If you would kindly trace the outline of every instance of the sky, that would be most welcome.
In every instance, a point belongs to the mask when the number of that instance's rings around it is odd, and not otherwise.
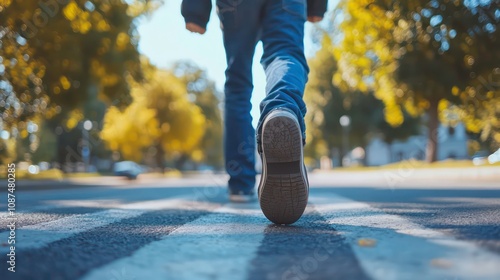
[[[138,28],[140,36],[139,47],[139,51],[148,57],[153,64],[160,68],[168,68],[175,62],[181,60],[191,60],[201,68],[206,70],[210,79],[215,80],[218,90],[222,91],[225,79],[224,73],[226,66],[225,54],[222,41],[222,32],[220,29],[219,20],[215,11],[215,6],[212,10],[210,21],[207,27],[207,32],[203,35],[195,34],[191,33],[185,29],[185,24],[180,12],[180,8],[181,0],[167,0],[163,6],[154,12],[152,16],[141,21]],[[262,46],[260,42],[257,47],[253,65],[254,89],[252,100],[253,108],[252,113],[254,126],[256,126],[259,116],[259,103],[265,96],[265,76],[262,67],[259,62],[262,55]],[[307,57],[314,54],[315,46],[312,42],[311,37],[311,32],[314,27],[312,23],[307,23],[305,37],[305,50]]]

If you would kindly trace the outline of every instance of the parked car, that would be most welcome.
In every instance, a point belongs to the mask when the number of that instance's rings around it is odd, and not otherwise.
[[[488,152],[486,151],[477,151],[472,157],[472,161],[474,165],[482,165],[487,163]]]
[[[499,149],[490,155],[488,157],[488,161],[490,164],[494,164],[495,163],[500,162],[500,147]]]
[[[142,173],[142,168],[136,163],[132,161],[122,161],[114,164],[113,170],[115,175],[118,176],[124,176],[131,180],[136,179],[138,175]]]

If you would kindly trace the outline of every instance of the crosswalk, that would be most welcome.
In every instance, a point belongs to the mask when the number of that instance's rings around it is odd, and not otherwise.
[[[338,196],[328,198],[317,198],[313,200],[319,212],[323,214],[332,225],[345,236],[350,244],[355,244],[364,238],[369,237],[376,241],[376,249],[368,249],[361,246],[352,246],[364,269],[369,272],[374,279],[414,279],[417,275],[421,279],[489,279],[499,279],[500,274],[500,256],[481,249],[471,243],[458,240],[435,230],[428,229],[396,215],[390,215],[367,204],[358,202]],[[451,266],[444,270],[442,266]]]
[[[366,203],[352,200],[334,193],[318,195],[312,190],[309,205],[303,218],[293,226],[278,226],[270,224],[261,213],[258,203],[238,204],[195,199],[189,194],[164,199],[153,199],[124,203],[116,202],[107,204],[74,200],[61,208],[77,205],[99,210],[62,216],[49,216],[38,223],[29,223],[17,229],[16,251],[18,262],[17,273],[8,273],[6,265],[8,247],[3,242],[10,236],[8,231],[0,231],[2,268],[0,279],[115,279],[293,279],[297,280],[318,279],[500,279],[500,255],[471,243],[420,225],[401,216],[387,213]],[[33,208],[34,213],[43,208]],[[43,211],[51,209],[44,205]]]
[[[146,279],[211,279],[215,278],[226,279],[246,279],[251,260],[256,257],[258,245],[262,242],[267,222],[255,207],[248,209],[238,209],[227,205],[217,209],[212,213],[186,224],[172,232],[165,238],[147,245],[128,257],[119,260],[90,273],[83,279],[107,279],[115,271],[133,271],[137,276]],[[147,266],[147,270],[142,269]]]

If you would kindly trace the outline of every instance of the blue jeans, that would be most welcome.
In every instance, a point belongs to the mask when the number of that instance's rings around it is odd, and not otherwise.
[[[252,122],[250,101],[253,89],[252,74],[252,63],[256,45],[259,41],[263,42],[263,55],[261,59],[266,75],[266,96],[260,104],[261,115],[257,129],[257,139],[259,134],[264,117],[272,110],[278,108],[285,108],[291,110],[297,117],[305,140],[305,133],[304,116],[306,112],[306,106],[303,100],[303,94],[309,70],[304,53],[303,41],[304,37],[304,24],[306,20],[306,0],[217,0],[217,7],[223,33],[224,46],[226,51],[227,67],[226,71],[224,115],[225,125],[224,146],[226,170],[230,176],[228,184],[231,191],[253,191],[256,179],[255,162],[256,138]]]

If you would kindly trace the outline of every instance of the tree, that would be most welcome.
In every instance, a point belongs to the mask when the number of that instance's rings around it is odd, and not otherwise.
[[[163,170],[165,158],[178,156],[196,151],[205,131],[205,118],[200,108],[188,99],[186,84],[171,72],[159,70],[150,65],[148,61],[143,62],[145,79],[144,83],[135,83],[132,89],[133,103],[122,113],[115,107],[111,107],[106,114],[104,127],[101,133],[101,137],[108,145],[110,149],[121,152],[124,158],[140,161],[143,156],[143,149],[150,146],[154,146],[156,150],[157,165]]]
[[[122,112],[118,108],[113,106],[108,109],[104,119],[104,127],[100,134],[102,139],[112,151],[119,151],[124,159],[133,160],[139,163],[142,159],[144,149],[155,144],[156,139],[160,133],[158,120],[156,118],[156,110],[145,108],[144,99],[135,95],[139,93],[133,93],[134,102]]]
[[[400,127],[396,128],[391,127],[383,117],[384,105],[369,92],[365,93],[358,91],[344,91],[332,83],[332,77],[338,70],[338,64],[332,52],[332,44],[331,39],[326,33],[321,43],[321,47],[313,58],[308,61],[311,69],[308,83],[306,87],[305,98],[308,105],[308,112],[306,116],[307,128],[307,140],[306,153],[313,158],[317,158],[321,155],[332,154],[334,149],[341,150],[343,132],[339,120],[341,116],[346,115],[350,117],[351,121],[349,135],[350,148],[357,146],[365,147],[371,136],[375,134],[382,134],[385,141],[389,143],[396,139],[406,138],[419,132],[419,119],[408,116]],[[341,158],[345,155],[341,153]]]
[[[498,9],[498,1],[465,4],[460,1],[448,1],[422,0],[407,1],[365,0],[361,1],[345,0],[340,3],[339,8],[345,18],[339,26],[342,34],[334,52],[339,62],[339,73],[334,75],[334,82],[343,88],[357,89],[363,91],[373,90],[376,97],[384,102],[387,121],[394,126],[400,125],[404,122],[403,107],[414,116],[425,112],[428,116],[428,130],[427,161],[435,161],[437,152],[437,131],[439,114],[438,109],[440,102],[445,101],[462,106],[469,111],[463,118],[470,117],[472,111],[478,111],[489,101],[495,101],[499,94],[498,90],[487,94],[479,101],[477,97],[475,84],[481,82],[481,77],[495,71],[500,61],[498,26],[500,18],[494,14]],[[478,124],[477,117],[475,122],[469,122],[468,128],[472,130],[472,123]],[[483,119],[479,130],[489,121]]]
[[[6,165],[13,162],[17,155],[16,152],[16,146],[15,139],[7,139],[7,140],[0,138],[0,165]]]
[[[186,84],[189,98],[195,104],[201,108],[202,112],[206,119],[205,132],[198,149],[195,153],[195,158],[191,158],[198,162],[203,162],[216,168],[221,168],[223,165],[223,156],[222,144],[223,140],[222,125],[222,118],[220,108],[221,92],[217,91],[214,82],[209,79],[206,72],[190,62],[179,62],[174,65],[172,69],[173,73]]]
[[[1,123],[4,129],[16,128],[21,136],[25,135],[27,123],[38,118],[48,120],[47,124],[54,130],[59,126],[66,131],[74,129],[82,116],[82,105],[94,94],[106,103],[123,107],[130,102],[129,86],[127,82],[128,76],[136,80],[141,79],[139,55],[137,50],[138,36],[136,25],[137,18],[155,9],[161,1],[153,0],[112,1],[92,0],[33,0],[19,1],[3,0],[0,12],[0,37],[2,42],[0,46],[0,105]],[[64,134],[58,134],[59,138]]]

